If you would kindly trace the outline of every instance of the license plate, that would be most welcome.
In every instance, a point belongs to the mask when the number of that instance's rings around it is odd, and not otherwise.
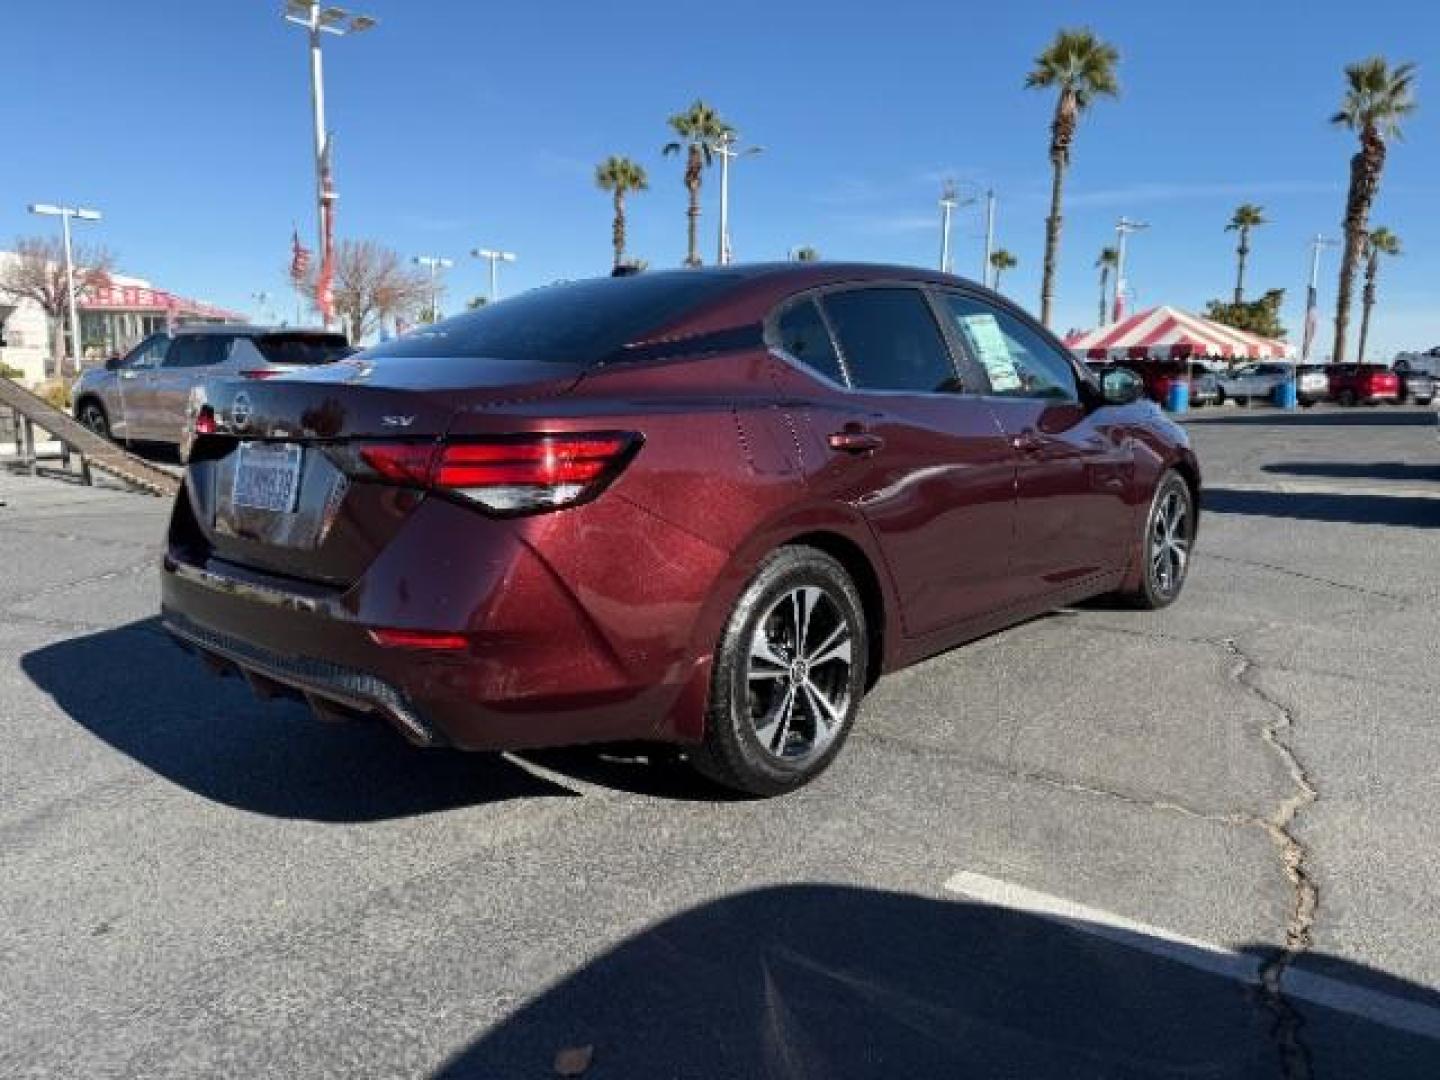
[[[294,512],[298,501],[300,476],[303,457],[303,447],[294,443],[270,443],[242,442],[239,447],[231,495],[233,505],[282,513]]]

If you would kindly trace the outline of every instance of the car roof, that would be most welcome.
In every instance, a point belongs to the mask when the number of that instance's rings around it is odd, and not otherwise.
[[[286,327],[251,324],[230,324],[205,323],[177,325],[171,332],[172,336],[196,336],[217,335],[253,337],[275,334],[327,334],[340,337],[339,331],[328,331],[318,327]]]

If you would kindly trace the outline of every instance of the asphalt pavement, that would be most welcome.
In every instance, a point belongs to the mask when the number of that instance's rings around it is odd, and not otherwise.
[[[321,724],[294,703],[263,703],[176,651],[156,627],[156,561],[168,507],[156,498],[0,473],[0,987],[0,1076],[848,1077],[1440,1076],[1440,729],[1440,446],[1430,410],[1318,408],[1290,415],[1229,407],[1189,419],[1208,487],[1198,555],[1183,600],[1155,615],[1089,605],[1014,628],[881,681],[838,764],[811,788],[777,801],[731,800],[665,758],[623,748],[496,756],[413,750],[382,728]]]

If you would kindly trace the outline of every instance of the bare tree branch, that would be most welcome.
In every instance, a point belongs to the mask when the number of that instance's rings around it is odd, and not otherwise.
[[[356,241],[344,240],[336,247],[333,286],[335,311],[344,321],[352,341],[357,343],[378,329],[383,320],[399,315],[414,318],[429,302],[429,282],[425,275],[409,268],[397,252],[373,241]],[[299,289],[314,307],[320,269],[313,260]]]
[[[0,265],[0,294],[15,300],[31,300],[41,307],[49,320],[52,358],[59,362],[63,349],[62,321],[69,313],[63,242],[57,237],[23,237],[16,240],[14,246],[15,259]],[[72,246],[75,302],[80,303],[98,288],[108,284],[114,258],[104,247]],[[78,354],[80,342],[73,345]]]

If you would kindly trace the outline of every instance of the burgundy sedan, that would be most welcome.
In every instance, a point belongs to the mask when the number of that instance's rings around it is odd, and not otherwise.
[[[1122,369],[1092,377],[1052,336],[1004,298],[960,279],[919,270],[869,265],[788,264],[661,272],[551,286],[431,326],[321,369],[211,385],[170,529],[163,571],[163,620],[173,636],[222,671],[240,673],[260,695],[300,695],[324,718],[378,715],[417,744],[493,750],[632,739],[680,743],[701,772],[739,790],[767,795],[795,788],[827,767],[855,723],[862,696],[880,675],[1040,613],[1099,594],[1116,594],[1144,608],[1168,605],[1181,592],[1196,533],[1200,474],[1184,433],[1141,396],[1139,379]]]

